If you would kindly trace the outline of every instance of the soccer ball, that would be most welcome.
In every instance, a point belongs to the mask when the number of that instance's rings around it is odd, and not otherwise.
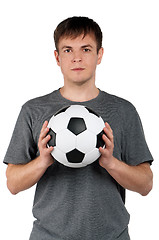
[[[48,134],[52,137],[48,143],[48,146],[53,146],[54,148],[51,154],[56,160],[66,166],[76,168],[87,166],[96,160],[100,157],[99,147],[105,147],[102,137],[104,133],[103,129],[105,126],[103,119],[99,115],[89,108],[81,105],[71,105],[60,110],[54,115],[52,117],[49,122],[48,126],[50,129]]]

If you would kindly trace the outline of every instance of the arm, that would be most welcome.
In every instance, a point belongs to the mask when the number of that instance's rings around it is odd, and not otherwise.
[[[103,135],[103,140],[104,140],[107,147],[105,149],[101,148],[99,149],[101,153],[101,156],[99,160],[99,164],[109,172],[109,173],[123,188],[140,193],[141,195],[145,196],[150,192],[152,188],[153,176],[149,163],[143,163],[136,166],[131,166],[113,157],[113,150],[114,146],[113,139],[113,132],[108,123],[106,123],[105,126],[104,131],[106,135]]]
[[[47,135],[49,128],[47,128],[48,122],[46,121],[43,125],[39,138],[38,146],[40,152],[40,156],[30,162],[26,164],[18,165],[8,164],[7,171],[6,169],[7,182],[7,186],[10,191],[12,194],[16,194],[31,187],[38,182],[49,166],[54,162],[53,158],[50,153],[52,152],[53,148],[54,147],[47,148],[46,145],[47,143],[50,139],[50,135]]]

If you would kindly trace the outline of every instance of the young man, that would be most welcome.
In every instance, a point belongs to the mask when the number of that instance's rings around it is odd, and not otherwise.
[[[57,26],[54,35],[56,49],[55,56],[58,66],[60,66],[64,79],[64,86],[48,95],[31,100],[24,104],[18,118],[10,144],[4,160],[8,165],[6,174],[8,187],[12,194],[16,194],[19,192],[29,188],[37,183],[33,209],[34,218],[36,218],[30,238],[30,240],[61,240],[65,239],[72,240],[125,240],[130,239],[128,232],[129,215],[124,205],[125,199],[125,189],[137,192],[144,196],[148,194],[152,187],[152,174],[150,166],[153,159],[146,143],[140,119],[136,110],[132,104],[125,100],[102,91],[95,86],[95,74],[97,65],[101,63],[103,54],[102,41],[102,33],[97,23],[90,19],[85,17],[74,17],[65,20]],[[78,103],[93,108],[106,121],[105,125],[103,139],[106,145],[105,149],[100,148],[101,156],[97,161],[83,168],[77,169],[67,167],[57,162],[50,154],[54,147],[46,148],[47,143],[50,139],[47,126],[50,118],[56,111],[65,106]]]

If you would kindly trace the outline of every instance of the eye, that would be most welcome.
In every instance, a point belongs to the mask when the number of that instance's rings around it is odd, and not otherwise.
[[[71,52],[71,49],[68,49],[64,50],[64,52],[69,53]]]
[[[84,48],[83,51],[85,52],[89,52],[92,51],[88,48]]]

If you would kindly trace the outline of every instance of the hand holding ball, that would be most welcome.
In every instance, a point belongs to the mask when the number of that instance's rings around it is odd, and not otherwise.
[[[102,138],[103,133],[103,129],[105,126],[103,119],[97,114],[92,110],[84,106],[80,105],[72,105],[59,110],[50,120],[48,126],[50,130],[48,134],[52,137],[48,143],[48,146],[53,146],[54,148],[51,154],[57,161],[65,165],[65,166],[77,168],[86,166],[86,165],[90,164],[96,160],[100,157],[99,147],[104,147],[104,142]]]

